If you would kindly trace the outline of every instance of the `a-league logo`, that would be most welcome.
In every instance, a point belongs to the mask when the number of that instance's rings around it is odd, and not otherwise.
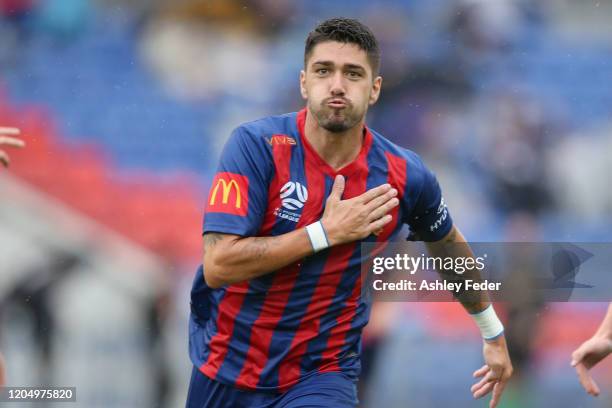
[[[303,185],[298,182],[288,181],[280,190],[280,195],[282,206],[287,209],[292,210],[297,210],[303,207],[308,198],[308,193],[307,189]],[[295,194],[295,196],[291,196]]]

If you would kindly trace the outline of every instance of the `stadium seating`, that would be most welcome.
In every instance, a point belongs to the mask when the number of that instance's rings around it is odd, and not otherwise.
[[[105,155],[105,149],[94,141],[80,142],[57,136],[55,122],[42,107],[26,107],[18,110],[8,105],[7,101],[0,96],[0,122],[16,124],[21,127],[28,145],[27,152],[17,152],[11,170],[17,175],[43,191],[161,255],[165,256],[169,262],[183,266],[191,272],[194,264],[199,260],[201,249],[199,234],[201,219],[202,193],[197,194],[203,188],[200,180],[187,174],[161,179],[152,176],[150,172],[126,175],[117,171],[117,167]]]

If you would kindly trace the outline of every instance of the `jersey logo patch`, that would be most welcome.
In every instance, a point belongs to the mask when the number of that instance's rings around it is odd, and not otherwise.
[[[443,198],[441,198],[441,201],[437,209],[437,215],[438,217],[436,221],[431,225],[430,226],[430,232],[434,232],[435,231],[441,226],[448,216],[448,210]]]
[[[282,206],[290,210],[295,210],[299,209],[303,207],[308,198],[308,192],[305,186],[298,182],[288,181],[280,190],[280,195]],[[290,197],[294,194],[295,192],[295,197]]]
[[[295,145],[297,144],[295,139],[291,137],[284,135],[278,134],[274,134],[276,135],[272,135],[270,139],[266,139],[266,140],[271,146],[278,145]]]
[[[280,218],[288,220],[297,223],[301,216],[301,210],[308,198],[308,192],[305,186],[298,182],[289,181],[283,185],[279,192],[281,201],[281,206],[276,208],[274,211],[274,215]]]
[[[247,177],[239,174],[227,172],[221,172],[216,174],[211,187],[207,204],[206,212],[218,212],[242,216],[246,216],[248,211],[248,188],[249,182]]]

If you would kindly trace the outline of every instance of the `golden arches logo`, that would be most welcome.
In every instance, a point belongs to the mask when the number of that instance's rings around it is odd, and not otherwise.
[[[212,192],[209,204],[213,206],[216,202],[217,194],[220,186],[222,189],[222,204],[227,204],[229,200],[230,193],[234,188],[236,191],[236,199],[234,204],[235,208],[241,208],[241,192],[238,183],[234,180],[227,182],[225,179],[219,178]]]

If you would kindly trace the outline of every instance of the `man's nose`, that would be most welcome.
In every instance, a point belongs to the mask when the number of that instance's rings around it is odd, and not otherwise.
[[[344,76],[341,72],[337,72],[332,76],[331,81],[331,88],[330,90],[331,94],[335,96],[344,95],[346,91],[345,85],[345,80]]]

